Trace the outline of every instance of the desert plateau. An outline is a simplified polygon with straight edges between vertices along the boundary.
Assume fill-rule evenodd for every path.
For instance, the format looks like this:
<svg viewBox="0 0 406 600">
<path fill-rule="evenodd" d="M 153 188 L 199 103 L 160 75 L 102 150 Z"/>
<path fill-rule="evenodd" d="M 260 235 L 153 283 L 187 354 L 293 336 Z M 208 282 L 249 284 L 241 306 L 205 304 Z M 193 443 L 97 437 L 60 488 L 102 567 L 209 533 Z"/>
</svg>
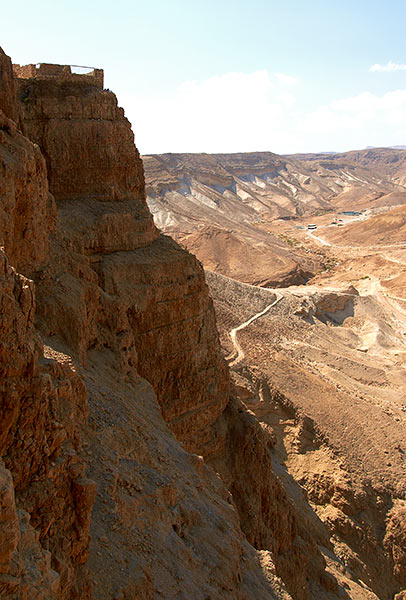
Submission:
<svg viewBox="0 0 406 600">
<path fill-rule="evenodd" d="M 106 88 L 104 69 L 46 62 L 17 64 L 0 47 L 0 598 L 6 600 L 406 600 L 406 148 L 390 147 L 327 153 L 222 152 L 139 153 L 136 133 L 113 91 Z"/>
</svg>

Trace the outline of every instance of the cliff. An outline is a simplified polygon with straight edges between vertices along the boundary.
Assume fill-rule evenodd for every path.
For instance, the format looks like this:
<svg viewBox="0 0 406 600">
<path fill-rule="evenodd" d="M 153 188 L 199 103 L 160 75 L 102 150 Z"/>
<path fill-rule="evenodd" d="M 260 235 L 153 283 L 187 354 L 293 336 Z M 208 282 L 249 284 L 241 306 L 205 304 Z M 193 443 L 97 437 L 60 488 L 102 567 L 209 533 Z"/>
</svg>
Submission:
<svg viewBox="0 0 406 600">
<path fill-rule="evenodd" d="M 0 526 L 4 533 L 0 547 L 0 591 L 4 598 L 90 599 L 171 598 L 290 598 L 316 597 L 319 589 L 328 596 L 323 561 L 311 541 L 299 530 L 295 513 L 272 469 L 268 436 L 230 396 L 229 374 L 220 351 L 213 309 L 200 263 L 169 238 L 158 233 L 146 205 L 142 163 L 133 142 L 131 129 L 113 94 L 85 79 L 80 83 L 63 80 L 19 79 L 16 104 L 9 59 L 1 54 L 4 111 L 21 122 L 26 138 L 6 113 L 0 113 L 1 191 L 1 316 L 4 335 L 0 342 L 2 385 L 1 407 L 2 499 L 4 509 Z M 206 465 L 202 455 L 219 473 Z"/>
<path fill-rule="evenodd" d="M 96 86 L 79 86 L 62 81 L 20 80 L 19 96 L 25 99 L 22 104 L 27 135 L 39 145 L 46 159 L 50 185 L 58 206 L 64 242 L 72 251 L 79 250 L 90 285 L 79 283 L 80 289 L 70 303 L 69 344 L 73 343 L 81 362 L 87 363 L 89 355 L 108 348 L 120 358 L 124 375 L 136 370 L 154 386 L 165 419 L 184 442 L 191 437 L 187 446 L 197 451 L 204 438 L 212 436 L 204 431 L 214 422 L 228 401 L 228 376 L 220 353 L 212 305 L 209 299 L 202 269 L 195 258 L 183 251 L 170 238 L 159 235 L 145 202 L 144 181 L 142 163 L 134 144 L 130 126 L 112 93 L 99 90 Z M 47 317 L 47 335 L 55 334 L 58 326 L 60 338 L 67 338 L 64 320 L 59 313 L 65 311 L 67 296 L 72 293 L 72 287 L 62 283 L 68 269 L 59 263 L 54 276 L 61 281 L 61 300 L 51 308 L 44 282 L 38 287 L 44 289 Z M 87 294 L 85 308 L 80 297 Z M 55 315 L 53 323 L 49 317 L 51 310 Z"/>
<path fill-rule="evenodd" d="M 85 565 L 88 556 L 90 513 L 95 493 L 95 482 L 85 478 L 85 463 L 80 457 L 80 428 L 87 420 L 87 396 L 83 382 L 73 365 L 71 357 L 44 345 L 34 324 L 36 305 L 35 285 L 30 277 L 42 272 L 49 260 L 50 238 L 55 227 L 55 206 L 48 190 L 45 162 L 38 148 L 20 133 L 15 123 L 0 109 L 0 153 L 2 168 L 0 182 L 1 255 L 0 260 L 1 312 L 0 370 L 1 374 L 1 498 L 0 593 L 4 598 L 48 598 L 89 597 L 90 581 Z M 0 72 L 2 76 L 1 98 L 8 115 L 18 117 L 10 60 L 0 52 Z"/>
</svg>

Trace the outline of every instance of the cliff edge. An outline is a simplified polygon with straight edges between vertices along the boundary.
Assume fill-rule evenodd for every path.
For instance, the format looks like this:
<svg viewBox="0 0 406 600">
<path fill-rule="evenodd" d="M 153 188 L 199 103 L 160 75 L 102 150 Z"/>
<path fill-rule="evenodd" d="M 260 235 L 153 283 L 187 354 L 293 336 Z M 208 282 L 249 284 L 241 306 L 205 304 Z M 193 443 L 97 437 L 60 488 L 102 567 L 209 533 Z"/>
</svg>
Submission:
<svg viewBox="0 0 406 600">
<path fill-rule="evenodd" d="M 2 338 L 0 342 L 1 368 L 1 496 L 0 593 L 4 598 L 88 599 L 177 598 L 304 598 L 337 596 L 334 581 L 324 574 L 324 563 L 314 544 L 298 526 L 295 512 L 272 469 L 268 437 L 242 405 L 231 399 L 229 375 L 220 349 L 212 304 L 199 261 L 155 228 L 145 201 L 143 167 L 128 123 L 113 94 L 89 79 L 19 77 L 15 88 L 9 57 L 0 53 L 0 154 L 2 162 L 0 186 Z"/>
</svg>

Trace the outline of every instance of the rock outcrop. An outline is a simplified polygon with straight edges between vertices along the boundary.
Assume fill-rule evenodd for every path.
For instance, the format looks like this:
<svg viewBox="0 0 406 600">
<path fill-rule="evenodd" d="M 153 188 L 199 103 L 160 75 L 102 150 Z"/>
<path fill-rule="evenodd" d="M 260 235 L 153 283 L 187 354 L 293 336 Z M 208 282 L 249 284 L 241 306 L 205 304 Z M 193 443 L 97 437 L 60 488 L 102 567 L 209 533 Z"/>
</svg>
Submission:
<svg viewBox="0 0 406 600">
<path fill-rule="evenodd" d="M 87 421 L 87 397 L 85 388 L 69 357 L 44 346 L 34 326 L 35 310 L 35 287 L 33 281 L 16 271 L 14 267 L 31 277 L 43 269 L 48 260 L 49 240 L 55 222 L 55 207 L 48 191 L 45 162 L 38 148 L 19 132 L 14 121 L 6 117 L 4 109 L 9 116 L 17 118 L 18 113 L 13 80 L 9 78 L 1 90 L 0 120 L 1 126 L 0 152 L 2 167 L 0 182 L 1 245 L 0 266 L 1 306 L 0 314 L 2 335 L 0 344 L 1 366 L 1 431 L 0 442 L 2 490 L 2 529 L 0 590 L 3 598 L 35 597 L 48 598 L 89 597 L 90 581 L 85 564 L 88 556 L 90 515 L 95 492 L 95 483 L 85 478 L 85 464 L 79 456 L 80 442 L 79 428 Z M 11 73 L 11 63 L 3 52 L 0 56 L 0 73 Z"/>
<path fill-rule="evenodd" d="M 16 94 L 13 71 L 11 61 L 0 47 L 0 103 L 1 109 L 5 116 L 15 122 L 15 123 L 19 121 L 19 116 L 18 106 L 16 102 Z"/>
<path fill-rule="evenodd" d="M 28 134 L 41 148 L 46 157 L 51 189 L 57 201 L 65 244 L 74 252 L 78 251 L 87 257 L 85 269 L 90 286 L 82 286 L 82 294 L 92 296 L 86 303 L 87 319 L 82 312 L 74 314 L 84 306 L 79 297 L 72 301 L 70 319 L 76 323 L 67 341 L 75 343 L 81 361 L 86 363 L 88 351 L 96 352 L 101 348 L 108 348 L 122 359 L 127 354 L 126 375 L 135 369 L 153 385 L 165 419 L 189 450 L 203 452 L 205 442 L 213 436 L 205 431 L 221 413 L 228 401 L 228 376 L 220 354 L 212 305 L 208 295 L 201 266 L 168 237 L 159 236 L 146 205 L 142 163 L 135 148 L 130 126 L 112 93 L 102 91 L 86 82 L 85 87 L 56 80 L 20 80 L 19 96 L 23 98 L 24 123 Z M 55 322 L 66 324 L 58 315 L 66 306 L 66 291 L 59 306 L 54 308 Z M 64 276 L 62 269 L 54 275 L 62 281 Z M 58 335 L 65 336 L 62 328 Z"/>
<path fill-rule="evenodd" d="M 125 118 L 123 109 L 118 107 L 116 98 L 112 92 L 101 90 L 91 79 L 84 77 L 83 82 L 49 78 L 18 79 L 18 94 L 21 104 L 27 136 L 38 144 L 47 160 L 48 175 L 50 190 L 57 200 L 86 197 L 107 200 L 119 200 L 139 198 L 144 192 L 144 181 L 142 163 L 133 141 L 133 136 L 128 122 Z"/>
<path fill-rule="evenodd" d="M 0 450 L 4 462 L 0 467 L 0 496 L 3 509 L 0 521 L 0 594 L 6 598 L 32 598 L 57 600 L 158 598 L 235 599 L 312 597 L 311 576 L 320 579 L 324 564 L 315 548 L 298 536 L 294 511 L 272 471 L 267 437 L 245 412 L 245 408 L 231 403 L 228 371 L 220 351 L 213 309 L 200 263 L 168 237 L 158 234 L 146 205 L 142 166 L 129 125 L 111 92 L 101 90 L 88 79 L 72 81 L 36 77 L 18 80 L 19 108 L 14 104 L 14 85 L 7 74 L 0 105 L 1 138 L 0 215 L 2 251 L 0 265 L 2 338 L 0 342 L 1 374 Z M 10 74 L 10 61 L 2 54 L 0 72 Z M 211 461 L 222 477 L 206 465 L 201 455 Z M 18 115 L 29 141 L 17 128 Z"/>
<path fill-rule="evenodd" d="M 324 570 L 325 564 L 315 545 L 305 533 L 300 531 L 296 513 L 273 469 L 271 453 L 275 440 L 271 430 L 263 430 L 254 415 L 248 411 L 243 403 L 233 399 L 228 405 L 222 416 L 223 426 L 227 432 L 225 446 L 221 455 L 211 458 L 210 462 L 220 474 L 231 493 L 239 514 L 242 528 L 249 542 L 257 549 L 270 551 L 274 560 L 277 572 L 281 576 L 293 598 L 304 599 L 311 597 L 320 597 L 328 591 L 324 588 L 327 580 Z M 299 533 L 304 533 L 304 538 Z"/>
</svg>

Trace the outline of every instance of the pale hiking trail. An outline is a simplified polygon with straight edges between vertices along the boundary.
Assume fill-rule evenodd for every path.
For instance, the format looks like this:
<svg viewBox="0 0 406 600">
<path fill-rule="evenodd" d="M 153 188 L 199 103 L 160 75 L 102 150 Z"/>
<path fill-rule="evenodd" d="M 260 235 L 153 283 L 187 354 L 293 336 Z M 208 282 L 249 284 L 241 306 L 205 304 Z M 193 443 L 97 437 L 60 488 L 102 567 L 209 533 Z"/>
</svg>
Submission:
<svg viewBox="0 0 406 600">
<path fill-rule="evenodd" d="M 318 241 L 323 245 L 327 246 L 331 246 L 333 245 L 329 242 L 320 237 L 315 235 L 308 231 L 306 233 L 307 236 L 312 238 Z"/>
<path fill-rule="evenodd" d="M 246 321 L 230 331 L 230 336 L 235 349 L 237 353 L 236 358 L 231 362 L 229 364 L 230 367 L 235 365 L 242 360 L 246 356 L 241 346 L 237 340 L 237 332 L 247 327 L 256 320 L 264 315 L 282 299 L 283 295 L 278 292 L 274 292 L 277 297 L 273 302 L 260 312 L 256 314 Z"/>
<path fill-rule="evenodd" d="M 276 299 L 264 309 L 251 317 L 246 321 L 230 331 L 230 336 L 235 350 L 237 354 L 235 358 L 229 363 L 229 367 L 234 366 L 244 359 L 245 355 L 244 351 L 237 339 L 237 332 L 247 327 L 259 318 L 263 316 L 270 311 L 270 310 L 285 296 L 278 291 L 267 288 L 263 288 L 273 292 L 276 296 Z M 406 300 L 405 298 L 398 298 L 380 290 L 381 286 L 381 282 L 378 278 L 374 278 L 369 284 L 368 288 L 365 295 L 373 295 L 378 301 L 382 302 L 384 298 L 389 298 L 397 300 Z M 313 289 L 313 286 L 303 286 L 303 288 L 296 289 L 295 292 L 306 294 Z M 324 288 L 328 290 L 333 290 L 333 288 Z M 397 309 L 402 313 L 401 309 Z"/>
</svg>

